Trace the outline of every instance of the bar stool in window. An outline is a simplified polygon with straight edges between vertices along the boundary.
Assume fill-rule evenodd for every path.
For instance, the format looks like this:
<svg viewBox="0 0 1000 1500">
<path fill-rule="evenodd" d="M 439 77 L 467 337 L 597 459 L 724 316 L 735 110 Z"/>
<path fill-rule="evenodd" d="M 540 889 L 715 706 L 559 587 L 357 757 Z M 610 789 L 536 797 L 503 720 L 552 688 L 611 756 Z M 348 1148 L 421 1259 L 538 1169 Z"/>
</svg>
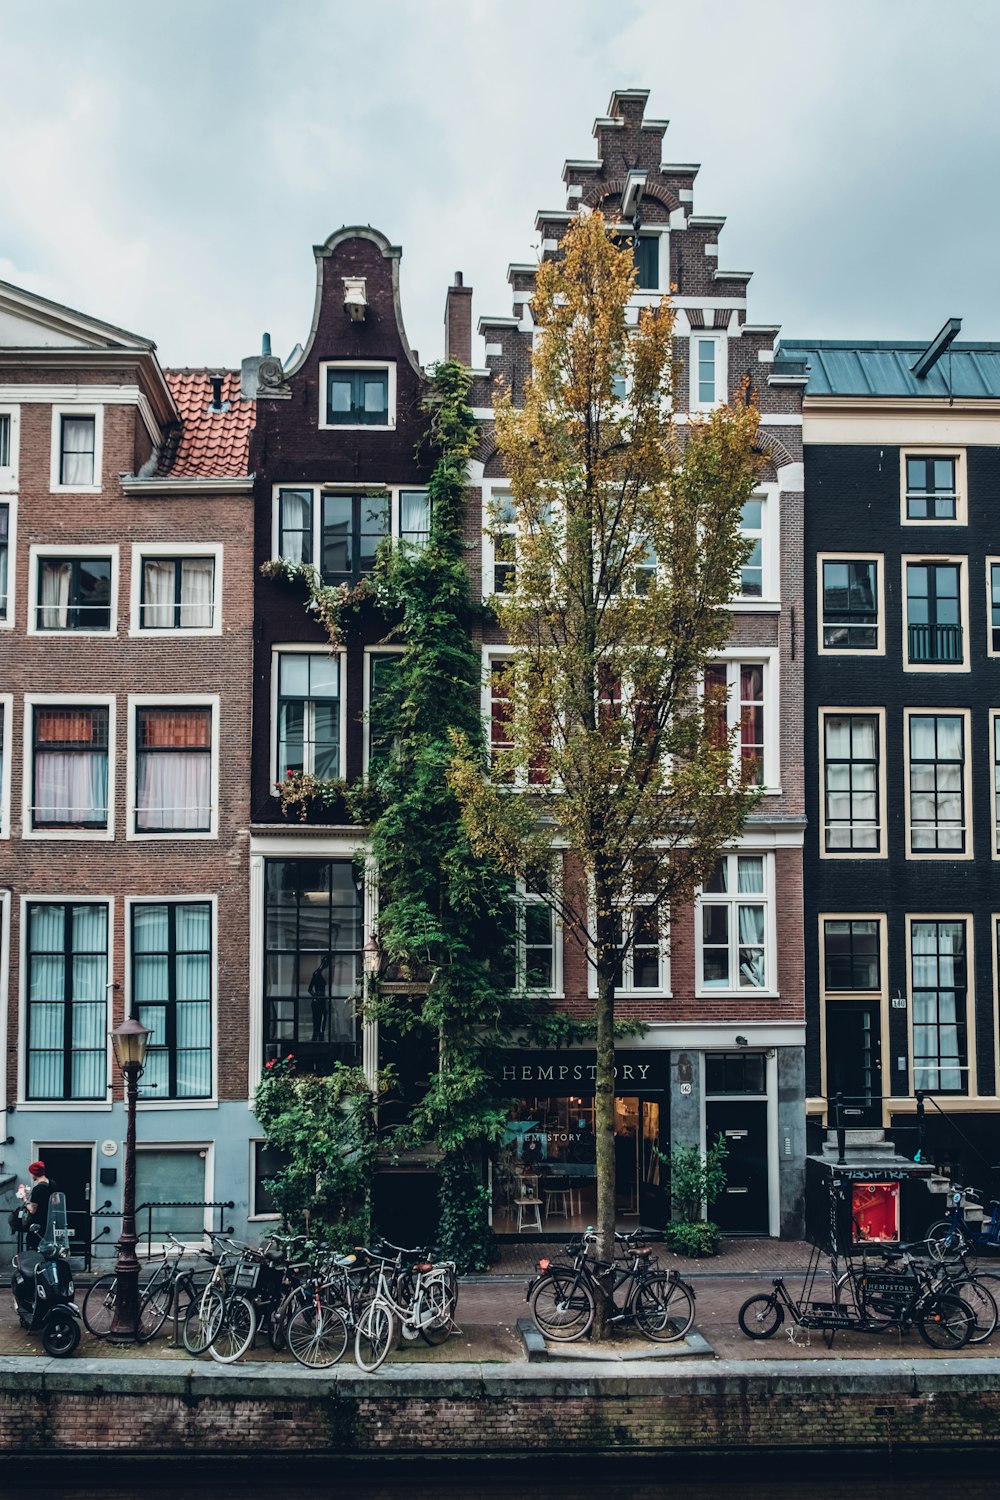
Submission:
<svg viewBox="0 0 1000 1500">
<path fill-rule="evenodd" d="M 550 1217 L 570 1218 L 572 1200 L 570 1184 L 568 1177 L 562 1176 L 552 1176 L 546 1180 L 543 1186 L 545 1217 L 546 1223 Z"/>
<path fill-rule="evenodd" d="M 521 1233 L 526 1229 L 542 1233 L 541 1210 L 542 1205 L 538 1193 L 538 1175 L 523 1174 L 520 1178 L 520 1194 L 515 1200 L 518 1211 L 517 1232 Z"/>
</svg>

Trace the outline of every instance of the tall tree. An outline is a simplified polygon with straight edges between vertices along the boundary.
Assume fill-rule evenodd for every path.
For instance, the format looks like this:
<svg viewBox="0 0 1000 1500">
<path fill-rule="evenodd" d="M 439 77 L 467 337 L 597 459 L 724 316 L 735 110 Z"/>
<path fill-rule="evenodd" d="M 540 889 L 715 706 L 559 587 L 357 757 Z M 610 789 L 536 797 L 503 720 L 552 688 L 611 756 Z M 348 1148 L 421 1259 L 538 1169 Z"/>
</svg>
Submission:
<svg viewBox="0 0 1000 1500">
<path fill-rule="evenodd" d="M 474 848 L 490 853 L 510 874 L 536 876 L 555 844 L 567 850 L 567 879 L 544 886 L 567 931 L 584 945 L 593 974 L 596 1069 L 595 1130 L 600 1254 L 612 1252 L 615 1214 L 614 1094 L 616 982 L 637 938 L 646 942 L 654 925 L 665 942 L 669 914 L 689 901 L 741 828 L 755 797 L 761 770 L 728 730 L 724 690 L 705 669 L 726 642 L 731 620 L 726 607 L 749 549 L 740 532 L 741 511 L 757 480 L 756 412 L 751 403 L 719 408 L 704 416 L 676 420 L 672 311 L 668 299 L 629 318 L 635 273 L 631 243 L 614 239 L 598 213 L 574 220 L 556 257 L 539 266 L 532 308 L 536 331 L 531 374 L 518 407 L 508 396 L 497 406 L 497 435 L 516 511 L 514 577 L 493 602 L 514 654 L 495 693 L 496 742 L 505 742 L 485 782 L 473 755 L 457 757 L 452 772 Z"/>
</svg>

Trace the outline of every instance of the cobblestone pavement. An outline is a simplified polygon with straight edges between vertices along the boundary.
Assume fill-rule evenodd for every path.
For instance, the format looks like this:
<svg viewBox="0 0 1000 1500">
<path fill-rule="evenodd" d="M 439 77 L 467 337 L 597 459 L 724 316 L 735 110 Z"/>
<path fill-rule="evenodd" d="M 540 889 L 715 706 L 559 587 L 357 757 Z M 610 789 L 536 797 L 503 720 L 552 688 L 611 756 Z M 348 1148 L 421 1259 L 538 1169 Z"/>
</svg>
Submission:
<svg viewBox="0 0 1000 1500">
<path fill-rule="evenodd" d="M 709 1261 L 691 1261 L 659 1250 L 661 1264 L 676 1267 L 696 1290 L 696 1327 L 721 1360 L 830 1359 L 821 1333 L 808 1334 L 787 1322 L 771 1340 L 751 1341 L 741 1333 L 736 1317 L 742 1302 L 757 1292 L 769 1292 L 774 1274 L 785 1274 L 793 1297 L 799 1294 L 811 1247 L 807 1244 L 760 1239 L 724 1241 L 721 1253 Z M 524 1291 L 538 1257 L 563 1250 L 564 1242 L 507 1245 L 493 1273 L 463 1281 L 459 1298 L 458 1328 L 446 1344 L 434 1350 L 420 1342 L 404 1344 L 391 1356 L 392 1361 L 431 1363 L 503 1363 L 524 1360 L 524 1350 L 516 1328 L 518 1319 L 530 1317 Z M 879 1335 L 837 1332 L 831 1356 L 872 1359 L 950 1358 L 955 1356 L 929 1348 L 915 1330 L 901 1336 L 893 1329 Z M 92 1357 L 191 1360 L 184 1348 L 171 1345 L 169 1324 L 152 1344 L 117 1349 L 84 1333 L 79 1354 Z M 20 1329 L 9 1293 L 0 1291 L 0 1354 L 40 1356 L 40 1339 Z M 290 1362 L 289 1354 L 274 1355 L 260 1335 L 252 1356 L 253 1361 Z M 989 1356 L 1000 1350 L 1000 1331 L 990 1342 L 969 1347 L 959 1355 Z M 609 1348 L 634 1345 L 635 1340 L 617 1338 Z M 824 1296 L 819 1281 L 816 1296 Z M 651 1347 L 639 1339 L 639 1347 Z"/>
</svg>

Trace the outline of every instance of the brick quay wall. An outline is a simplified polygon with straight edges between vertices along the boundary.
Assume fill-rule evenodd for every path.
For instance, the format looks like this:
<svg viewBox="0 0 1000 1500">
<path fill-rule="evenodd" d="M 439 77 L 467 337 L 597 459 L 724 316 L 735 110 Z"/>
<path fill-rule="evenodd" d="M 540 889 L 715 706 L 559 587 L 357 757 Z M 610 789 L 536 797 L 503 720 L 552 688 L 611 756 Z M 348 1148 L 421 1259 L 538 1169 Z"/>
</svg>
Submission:
<svg viewBox="0 0 1000 1500">
<path fill-rule="evenodd" d="M 1000 1445 L 1000 1371 L 991 1359 L 961 1359 L 891 1362 L 849 1360 L 728 1363 L 714 1370 L 589 1367 L 436 1366 L 433 1372 L 405 1366 L 366 1377 L 351 1366 L 322 1375 L 290 1367 L 168 1366 L 156 1361 L 5 1359 L 0 1360 L 0 1455 L 74 1459 L 116 1453 L 134 1458 L 204 1456 L 323 1456 L 360 1460 L 417 1458 L 497 1462 L 522 1458 L 562 1460 L 619 1456 L 695 1458 L 856 1453 L 898 1458 L 975 1453 Z"/>
</svg>

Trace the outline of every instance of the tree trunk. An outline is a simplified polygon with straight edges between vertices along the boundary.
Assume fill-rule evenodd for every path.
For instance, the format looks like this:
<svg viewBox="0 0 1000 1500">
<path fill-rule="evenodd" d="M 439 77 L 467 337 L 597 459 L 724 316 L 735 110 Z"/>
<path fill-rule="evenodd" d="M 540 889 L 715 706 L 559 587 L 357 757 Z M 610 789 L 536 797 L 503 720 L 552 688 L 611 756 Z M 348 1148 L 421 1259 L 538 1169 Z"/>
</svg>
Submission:
<svg viewBox="0 0 1000 1500">
<path fill-rule="evenodd" d="M 615 950 L 605 941 L 607 920 L 602 922 L 600 913 L 606 909 L 601 892 L 597 890 L 598 930 L 596 1025 L 595 1135 L 596 1152 L 598 1257 L 603 1261 L 612 1261 L 614 1257 L 615 1203 L 616 1198 L 614 1009 L 616 966 Z M 607 1301 L 599 1301 L 593 1336 L 599 1340 L 606 1336 L 609 1307 Z"/>
</svg>

